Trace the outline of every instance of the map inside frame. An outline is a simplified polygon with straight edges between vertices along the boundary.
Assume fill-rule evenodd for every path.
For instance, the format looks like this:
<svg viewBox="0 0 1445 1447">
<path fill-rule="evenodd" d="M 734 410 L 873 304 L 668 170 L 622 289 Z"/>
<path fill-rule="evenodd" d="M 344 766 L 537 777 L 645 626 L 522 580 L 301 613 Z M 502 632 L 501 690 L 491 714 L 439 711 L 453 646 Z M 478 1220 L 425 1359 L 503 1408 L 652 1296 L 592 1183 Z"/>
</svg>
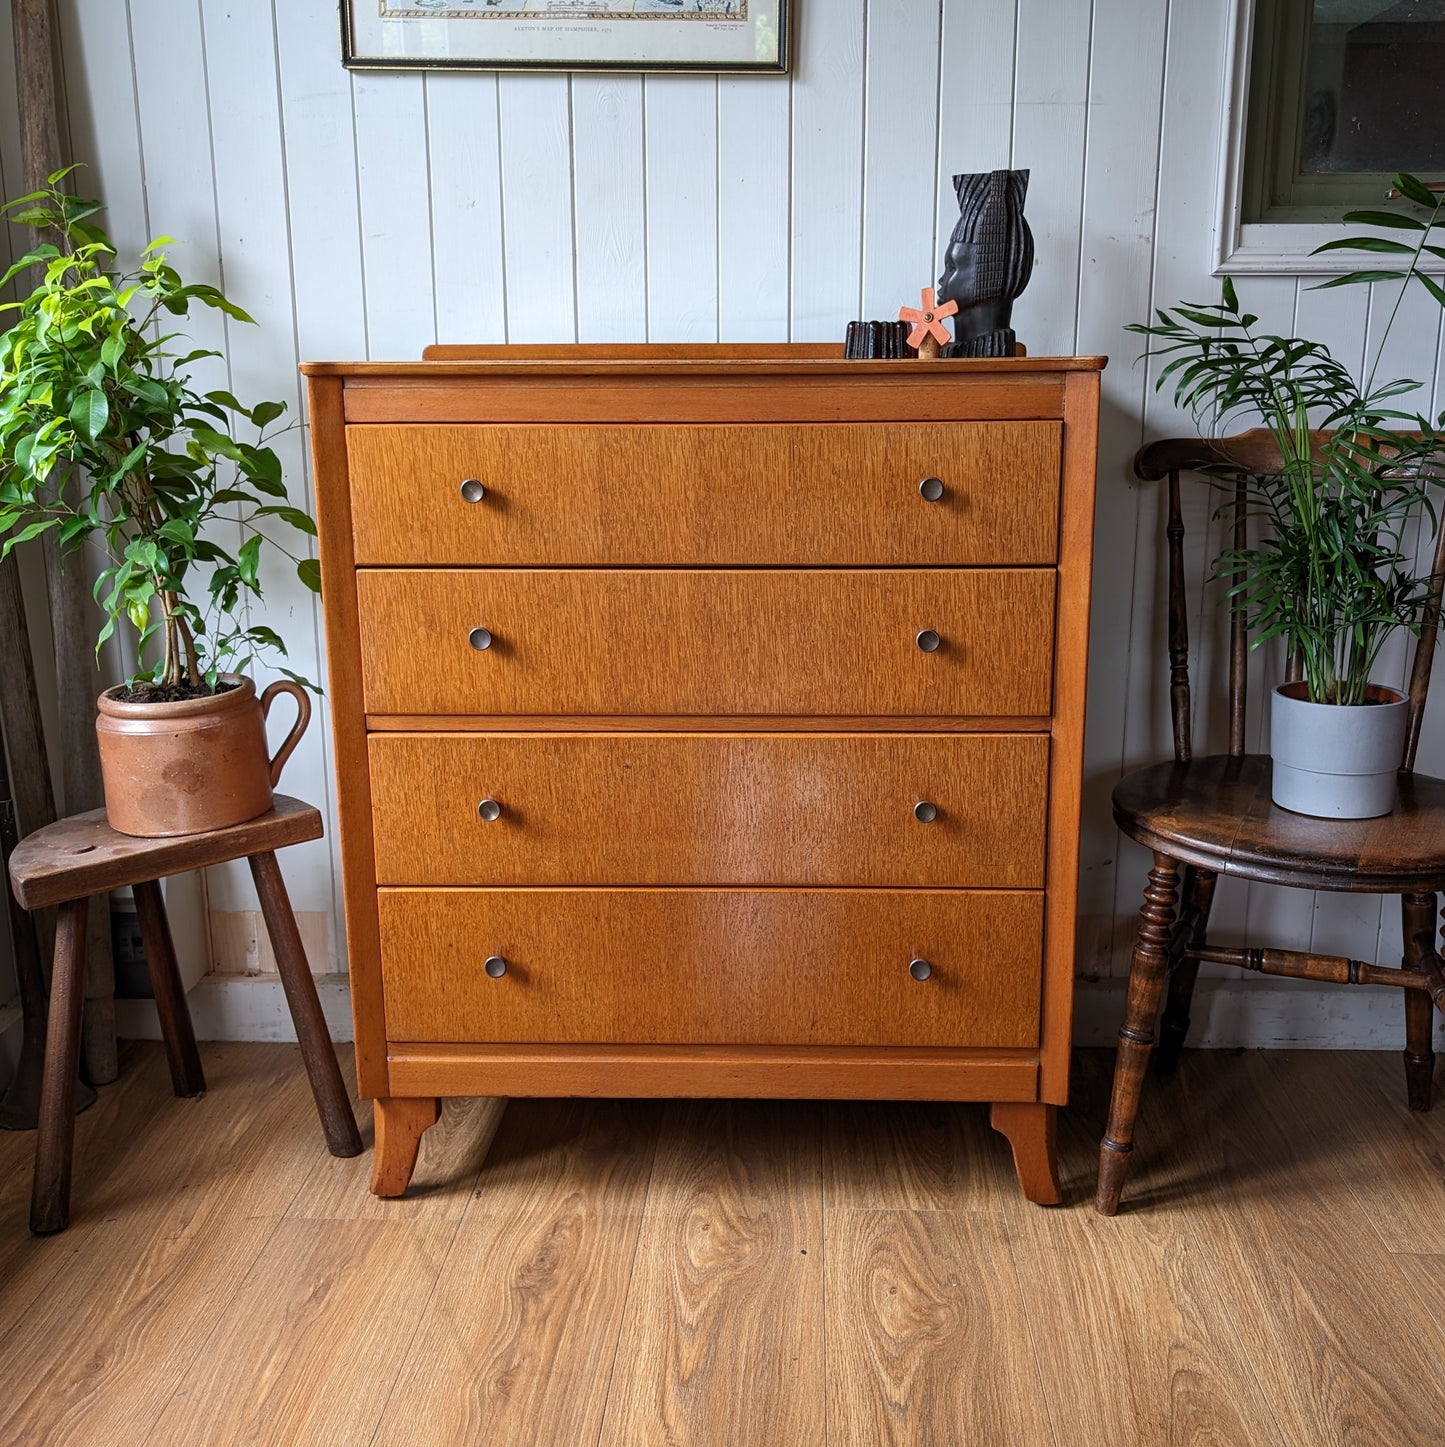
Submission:
<svg viewBox="0 0 1445 1447">
<path fill-rule="evenodd" d="M 785 73 L 790 0 L 341 0 L 342 61 L 345 67 L 363 69 L 430 69 L 638 70 Z"/>
</svg>

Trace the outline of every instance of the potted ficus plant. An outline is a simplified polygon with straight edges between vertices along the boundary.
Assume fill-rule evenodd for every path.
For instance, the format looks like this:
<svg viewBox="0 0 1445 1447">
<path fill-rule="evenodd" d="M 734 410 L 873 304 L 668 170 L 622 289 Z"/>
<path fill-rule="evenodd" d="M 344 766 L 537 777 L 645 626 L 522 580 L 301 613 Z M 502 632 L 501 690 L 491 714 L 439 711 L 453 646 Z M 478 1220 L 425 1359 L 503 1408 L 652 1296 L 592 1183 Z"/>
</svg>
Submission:
<svg viewBox="0 0 1445 1447">
<path fill-rule="evenodd" d="M 97 550 L 96 599 L 104 615 L 96 653 L 120 626 L 135 629 L 139 668 L 129 682 L 101 693 L 97 723 L 107 812 L 113 828 L 136 835 L 186 834 L 236 823 L 268 810 L 279 771 L 309 720 L 308 681 L 289 673 L 260 696 L 244 671 L 261 652 L 285 654 L 280 636 L 247 616 L 259 596 L 262 550 L 273 547 L 292 559 L 303 584 L 319 589 L 317 564 L 284 540 L 315 533 L 310 517 L 287 504 L 280 463 L 266 438 L 286 409 L 277 401 L 247 407 L 226 391 L 198 391 L 189 372 L 195 362 L 218 353 L 190 349 L 165 326 L 200 304 L 242 323 L 252 320 L 211 285 L 185 283 L 165 258 L 166 237 L 151 244 L 129 272 L 118 267 L 116 249 L 94 220 L 101 205 L 66 194 L 59 171 L 45 189 L 7 204 L 0 213 L 36 232 L 36 245 L 5 274 L 5 283 L 35 267 L 40 280 L 24 300 L 5 306 L 11 323 L 0 337 L 0 555 L 49 530 L 57 530 L 60 555 L 75 567 L 86 544 Z M 263 715 L 282 690 L 297 698 L 298 721 L 274 760 L 268 759 Z"/>
<path fill-rule="evenodd" d="M 1398 294 L 1361 383 L 1318 342 L 1256 333 L 1257 318 L 1242 311 L 1234 287 L 1226 278 L 1221 302 L 1159 310 L 1156 323 L 1128 328 L 1153 339 L 1148 354 L 1169 358 L 1158 379 L 1193 414 L 1202 434 L 1223 434 L 1242 421 L 1261 418 L 1283 458 L 1279 471 L 1249 479 L 1247 497 L 1259 538 L 1253 546 L 1224 552 L 1214 566 L 1229 598 L 1244 609 L 1255 647 L 1281 636 L 1300 677 L 1275 686 L 1270 704 L 1274 802 L 1296 812 L 1329 817 L 1372 817 L 1392 810 L 1409 703 L 1402 693 L 1371 678 L 1382 648 L 1396 629 L 1419 634 L 1430 600 L 1430 577 L 1417 572 L 1408 537 L 1412 518 L 1437 523 L 1430 487 L 1442 474 L 1445 421 L 1402 409 L 1401 400 L 1421 387 L 1411 379 L 1376 381 L 1380 359 L 1402 301 L 1424 294 L 1445 308 L 1445 287 L 1421 268 L 1445 258 L 1432 236 L 1445 224 L 1445 200 L 1410 175 L 1399 175 L 1394 186 L 1420 212 L 1351 211 L 1343 221 L 1392 235 L 1360 234 L 1329 242 L 1317 251 L 1351 250 L 1389 259 L 1380 266 L 1331 278 L 1320 287 L 1400 282 Z"/>
</svg>

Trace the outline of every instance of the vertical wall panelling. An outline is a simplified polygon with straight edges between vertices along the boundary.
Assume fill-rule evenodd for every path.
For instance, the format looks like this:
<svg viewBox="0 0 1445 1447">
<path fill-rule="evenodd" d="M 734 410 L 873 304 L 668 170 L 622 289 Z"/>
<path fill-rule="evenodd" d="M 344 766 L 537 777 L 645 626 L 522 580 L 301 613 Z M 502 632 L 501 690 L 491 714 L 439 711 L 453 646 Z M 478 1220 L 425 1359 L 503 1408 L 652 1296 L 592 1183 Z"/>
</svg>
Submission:
<svg viewBox="0 0 1445 1447">
<path fill-rule="evenodd" d="M 1034 236 L 1037 262 L 1034 279 L 1015 305 L 1015 330 L 1034 354 L 1068 353 L 1074 349 L 1078 284 L 1078 268 L 1093 0 L 1019 0 L 1013 148 L 1015 165 L 1031 170 L 1026 210 Z"/>
<path fill-rule="evenodd" d="M 155 228 L 177 237 L 175 256 L 189 274 L 219 280 L 262 324 L 250 329 L 198 318 L 197 339 L 226 343 L 230 363 L 209 372 L 245 397 L 297 397 L 296 357 L 413 357 L 428 341 L 837 340 L 854 316 L 887 316 L 937 274 L 956 213 L 953 173 L 1028 166 L 1038 268 L 1016 311 L 1018 331 L 1033 352 L 1106 352 L 1086 775 L 1080 972 L 1091 977 L 1125 970 L 1147 858 L 1117 838 L 1107 802 L 1118 773 L 1169 752 L 1158 488 L 1133 483 L 1128 463 L 1141 438 L 1191 430 L 1121 327 L 1157 306 L 1218 295 L 1211 269 L 1229 7 L 1186 0 L 815 0 L 795 6 L 791 76 L 347 72 L 340 66 L 334 5 L 237 5 L 226 0 L 131 0 L 130 4 L 60 6 L 66 104 L 84 188 L 106 198 L 116 238 L 134 252 Z M 1301 943 L 1396 961 L 1398 918 L 1377 903 L 1234 886 L 1217 897 L 1220 931 L 1258 943 Z M 1320 337 L 1353 366 L 1384 322 L 1384 290 L 1313 292 L 1291 277 L 1258 277 L 1239 288 L 1265 329 Z M 1187 489 L 1193 675 L 1202 719 L 1195 746 L 1222 748 L 1226 618 L 1203 574 L 1225 535 L 1207 487 Z M 332 912 L 331 961 L 341 961 L 332 797 L 323 717 L 287 773 L 288 788 L 326 805 L 332 838 L 287 860 L 299 910 Z M 265 616 L 293 644 L 297 669 L 319 678 L 323 665 L 312 598 L 274 571 Z M 1439 316 L 1420 305 L 1403 317 L 1383 369 L 1441 382 Z M 18 161 L 8 24 L 0 27 L 0 180 L 14 191 Z M 1330 1008 L 1365 1039 L 1396 1012 L 1346 998 Z M 1277 662 L 1255 658 L 1249 741 L 1264 745 L 1264 689 Z M 1422 766 L 1445 767 L 1445 706 L 1437 701 L 1422 740 Z M 299 433 L 282 444 L 294 500 L 305 500 L 304 453 Z M 1292 1004 L 1275 1007 L 1279 1034 L 1329 1038 Z M 250 906 L 249 882 L 223 873 L 214 884 L 222 907 Z"/>
<path fill-rule="evenodd" d="M 369 356 L 366 331 L 366 298 L 362 276 L 362 242 L 357 189 L 357 145 L 350 74 L 339 65 L 336 16 L 325 7 L 278 4 L 275 9 L 287 186 L 298 348 L 308 359 Z"/>
<path fill-rule="evenodd" d="M 298 407 L 296 338 L 282 125 L 275 36 L 268 12 L 263 25 L 251 13 L 217 0 L 204 0 L 202 11 L 206 47 L 221 261 L 229 296 L 255 319 L 257 325 L 229 324 L 227 357 L 232 391 L 245 402 L 277 397 Z M 287 642 L 289 667 L 319 681 L 321 668 L 313 595 L 301 585 L 287 559 L 272 549 L 264 576 L 266 619 Z M 297 911 L 330 913 L 335 884 L 330 842 L 319 841 L 287 851 L 283 865 Z M 290 761 L 284 785 L 303 795 L 323 799 L 328 788 L 328 756 L 321 730 L 311 729 Z M 212 911 L 254 910 L 254 892 L 245 867 L 229 866 L 209 876 Z M 300 429 L 294 429 L 274 439 L 293 505 L 309 506 Z M 289 724 L 291 707 L 285 702 L 273 711 L 270 736 L 278 744 Z M 294 551 L 293 534 L 277 532 L 283 546 Z M 262 687 L 269 679 L 265 668 L 252 669 Z"/>
<path fill-rule="evenodd" d="M 788 339 L 790 270 L 790 159 L 791 89 L 770 76 L 754 77 L 720 77 L 718 84 L 718 287 L 719 339 L 723 341 L 784 341 Z"/>
<path fill-rule="evenodd" d="M 868 42 L 866 50 L 862 263 L 862 314 L 870 318 L 895 318 L 900 305 L 916 305 L 918 289 L 934 283 L 939 267 L 934 245 L 938 154 L 938 97 L 940 50 L 940 8 L 919 0 L 872 0 L 868 12 Z"/>
<path fill-rule="evenodd" d="M 863 99 L 863 46 L 867 0 L 830 0 L 826 17 L 820 5 L 799 5 L 794 20 L 792 220 L 792 340 L 841 340 L 847 321 L 860 315 Z"/>
<path fill-rule="evenodd" d="M 505 269 L 508 336 L 513 341 L 566 342 L 576 341 L 574 231 L 572 201 L 569 83 L 567 77 L 510 73 L 498 76 L 502 194 L 502 229 Z"/>
<path fill-rule="evenodd" d="M 939 87 L 939 165 L 935 265 L 940 268 L 944 249 L 958 214 L 951 176 L 1010 167 L 1012 161 L 1017 15 L 1017 0 L 944 0 L 942 11 Z"/>
<path fill-rule="evenodd" d="M 497 76 L 490 74 L 433 72 L 426 77 L 426 96 L 437 341 L 452 343 L 501 343 L 507 339 L 501 227 Z"/>
<path fill-rule="evenodd" d="M 340 46 L 335 15 L 325 8 L 282 4 L 274 7 L 289 219 L 296 347 L 298 355 L 312 359 L 369 356 L 357 180 L 357 155 L 351 77 L 336 61 Z M 287 773 L 287 787 L 324 808 L 328 838 L 336 840 L 338 828 L 329 759 L 329 721 L 326 698 L 320 699 L 314 724 L 326 763 L 324 779 Z M 334 965 L 345 964 L 345 939 L 339 885 L 334 882 L 330 902 L 330 932 Z M 303 486 L 309 498 L 309 455 L 302 447 Z M 319 677 L 325 678 L 324 645 L 318 654 Z M 320 641 L 319 618 L 312 624 Z"/>
<path fill-rule="evenodd" d="M 718 338 L 718 82 L 713 76 L 649 75 L 644 82 L 648 323 L 648 339 L 661 342 L 707 342 Z"/>
<path fill-rule="evenodd" d="M 1199 179 L 1214 175 L 1222 116 L 1223 65 L 1226 37 L 1225 8 L 1171 0 L 1164 63 L 1151 307 L 1208 295 L 1213 219 L 1213 191 Z M 1122 677 L 1125 707 L 1118 743 L 1121 770 L 1167 756 L 1172 747 L 1166 686 L 1163 576 L 1159 488 L 1139 487 L 1134 559 L 1120 564 L 1133 572 L 1133 590 L 1127 646 L 1112 655 Z M 1126 972 L 1134 915 L 1139 907 L 1148 861 L 1147 853 L 1120 837 L 1118 842 L 1115 904 L 1116 972 Z M 1151 362 L 1146 371 L 1145 431 L 1151 436 L 1187 435 L 1194 422 L 1154 388 L 1159 364 Z M 1188 521 L 1196 547 L 1208 506 L 1196 506 Z M 1094 637 L 1090 670 L 1099 667 L 1109 643 Z M 1193 567 L 1203 566 L 1197 550 L 1188 560 Z M 1124 338 L 1121 350 L 1133 347 L 1133 338 Z"/>
<path fill-rule="evenodd" d="M 1132 572 L 1110 564 L 1121 553 L 1131 555 L 1141 486 L 1132 478 L 1131 460 L 1142 439 L 1145 369 L 1134 361 L 1142 346 L 1121 328 L 1149 316 L 1161 91 L 1140 86 L 1139 77 L 1161 75 L 1168 0 L 1096 0 L 1091 45 L 1090 104 L 1079 274 L 1078 351 L 1111 356 L 1102 378 L 1095 568 L 1090 630 L 1096 657 L 1113 655 L 1116 640 L 1129 636 Z M 1110 796 L 1118 770 L 1118 752 L 1125 697 L 1119 674 L 1109 667 L 1091 668 L 1086 733 L 1084 836 L 1081 849 L 1079 967 L 1082 973 L 1108 973 L 1113 949 L 1113 911 L 1117 831 L 1110 813 Z"/>
<path fill-rule="evenodd" d="M 578 340 L 589 342 L 639 342 L 647 339 L 647 280 L 644 254 L 643 83 L 639 76 L 577 74 L 572 79 L 576 231 Z"/>
<path fill-rule="evenodd" d="M 421 74 L 356 71 L 352 76 L 363 269 L 370 356 L 379 360 L 410 358 L 436 335 L 425 84 Z"/>
</svg>

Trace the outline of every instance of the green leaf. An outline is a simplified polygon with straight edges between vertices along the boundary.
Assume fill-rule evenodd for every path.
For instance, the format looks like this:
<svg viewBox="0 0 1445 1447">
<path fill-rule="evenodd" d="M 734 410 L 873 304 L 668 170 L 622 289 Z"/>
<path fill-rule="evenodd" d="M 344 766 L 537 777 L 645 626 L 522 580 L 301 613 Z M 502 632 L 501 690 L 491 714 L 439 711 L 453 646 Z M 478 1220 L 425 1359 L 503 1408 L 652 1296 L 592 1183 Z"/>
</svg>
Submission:
<svg viewBox="0 0 1445 1447">
<path fill-rule="evenodd" d="M 243 582 L 253 590 L 257 585 L 259 554 L 263 541 L 262 537 L 258 535 L 249 538 L 242 544 L 237 554 L 237 569 Z"/>
<path fill-rule="evenodd" d="M 1355 210 L 1344 213 L 1341 219 L 1345 224 L 1373 226 L 1383 228 L 1422 231 L 1428 229 L 1423 221 L 1404 213 L 1370 210 Z"/>
<path fill-rule="evenodd" d="M 251 420 L 259 428 L 263 428 L 280 416 L 287 410 L 285 402 L 275 401 L 263 401 L 253 408 L 251 414 Z"/>
<path fill-rule="evenodd" d="M 1394 187 L 1407 199 L 1425 208 L 1435 210 L 1440 200 L 1416 177 L 1407 173 L 1399 173 L 1394 178 Z"/>
<path fill-rule="evenodd" d="M 86 437 L 94 441 L 104 429 L 109 418 L 110 408 L 104 393 L 96 388 L 79 394 L 70 410 L 69 418 Z"/>
<path fill-rule="evenodd" d="M 1336 239 L 1323 243 L 1312 250 L 1311 255 L 1337 251 L 1359 251 L 1413 256 L 1415 247 L 1389 238 L 1366 236 Z"/>
<path fill-rule="evenodd" d="M 1394 280 L 1402 280 L 1408 276 L 1407 272 L 1383 270 L 1363 270 L 1340 275 L 1306 289 L 1328 289 L 1348 285 L 1366 284 Z"/>
<path fill-rule="evenodd" d="M 320 565 L 318 560 L 308 558 L 298 562 L 296 570 L 298 577 L 303 584 L 314 593 L 321 594 L 321 582 Z"/>
</svg>

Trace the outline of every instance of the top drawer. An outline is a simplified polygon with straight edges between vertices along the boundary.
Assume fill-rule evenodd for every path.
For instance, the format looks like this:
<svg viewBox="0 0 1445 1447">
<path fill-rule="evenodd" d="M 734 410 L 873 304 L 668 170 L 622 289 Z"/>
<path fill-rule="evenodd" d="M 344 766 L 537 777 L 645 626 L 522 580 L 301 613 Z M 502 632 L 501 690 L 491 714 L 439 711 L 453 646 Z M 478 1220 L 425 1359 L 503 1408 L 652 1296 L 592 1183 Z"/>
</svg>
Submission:
<svg viewBox="0 0 1445 1447">
<path fill-rule="evenodd" d="M 363 565 L 882 565 L 1052 564 L 1056 557 L 1061 427 L 1058 422 L 1017 422 L 773 425 L 544 426 L 540 425 L 356 425 L 347 429 L 356 561 Z M 930 501 L 919 489 L 930 477 L 942 482 L 942 496 Z M 461 494 L 468 479 L 485 489 L 475 502 Z"/>
</svg>

